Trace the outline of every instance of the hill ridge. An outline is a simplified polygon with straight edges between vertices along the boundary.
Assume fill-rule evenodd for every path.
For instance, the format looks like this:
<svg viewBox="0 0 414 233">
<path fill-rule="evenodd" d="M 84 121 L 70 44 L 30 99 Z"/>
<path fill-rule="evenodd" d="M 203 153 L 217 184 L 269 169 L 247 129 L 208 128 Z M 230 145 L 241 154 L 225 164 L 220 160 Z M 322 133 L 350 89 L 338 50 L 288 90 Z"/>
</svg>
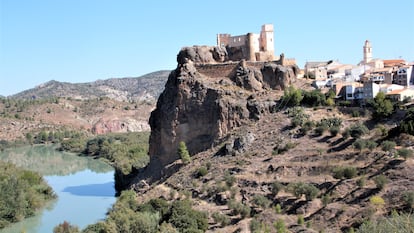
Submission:
<svg viewBox="0 0 414 233">
<path fill-rule="evenodd" d="M 45 98 L 56 97 L 68 97 L 78 99 L 89 99 L 102 97 L 106 97 L 120 101 L 153 101 L 157 99 L 161 92 L 170 72 L 169 70 L 159 70 L 137 77 L 110 78 L 101 80 L 101 79 L 91 82 L 78 83 L 64 82 L 53 80 L 46 82 L 35 87 L 10 96 L 8 98 L 21 99 Z"/>
</svg>

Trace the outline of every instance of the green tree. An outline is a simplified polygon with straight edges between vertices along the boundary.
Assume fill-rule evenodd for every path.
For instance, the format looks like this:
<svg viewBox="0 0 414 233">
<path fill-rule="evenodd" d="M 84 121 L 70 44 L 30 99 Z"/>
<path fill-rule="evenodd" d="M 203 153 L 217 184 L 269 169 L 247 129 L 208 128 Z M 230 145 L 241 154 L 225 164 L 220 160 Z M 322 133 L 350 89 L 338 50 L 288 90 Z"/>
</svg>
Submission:
<svg viewBox="0 0 414 233">
<path fill-rule="evenodd" d="M 64 222 L 54 227 L 53 232 L 54 233 L 78 233 L 80 232 L 78 227 L 69 223 L 70 222 L 65 221 Z"/>
<path fill-rule="evenodd" d="M 203 212 L 197 211 L 192 209 L 189 200 L 184 200 L 182 201 L 177 201 L 172 204 L 171 210 L 171 214 L 169 219 L 169 223 L 173 225 L 181 232 L 197 232 L 197 230 L 201 230 L 201 232 L 207 231 L 208 225 L 208 221 L 207 214 Z"/>
<path fill-rule="evenodd" d="M 409 108 L 406 113 L 404 118 L 401 122 L 398 128 L 400 132 L 405 133 L 407 133 L 411 135 L 414 135 L 414 108 L 412 107 L 413 108 Z"/>
<path fill-rule="evenodd" d="M 326 97 L 325 94 L 321 93 L 321 91 L 319 90 L 313 90 L 308 92 L 306 91 L 303 92 L 303 98 L 301 102 L 302 104 L 313 107 L 316 106 L 320 106 L 325 105 L 326 101 Z"/>
<path fill-rule="evenodd" d="M 189 164 L 191 162 L 191 158 L 187 148 L 185 142 L 181 141 L 178 146 L 177 152 L 179 156 L 184 164 Z"/>
<path fill-rule="evenodd" d="M 392 102 L 388 99 L 386 99 L 386 96 L 384 92 L 379 92 L 373 100 L 371 104 L 372 104 L 374 110 L 373 115 L 374 119 L 378 119 L 377 120 L 385 118 L 390 116 L 393 112 L 394 111 Z"/>
<path fill-rule="evenodd" d="M 284 106 L 290 107 L 295 106 L 299 106 L 303 98 L 302 91 L 299 89 L 294 88 L 293 86 L 290 86 L 284 90 L 284 95 L 281 100 L 281 102 L 283 105 Z"/>
</svg>

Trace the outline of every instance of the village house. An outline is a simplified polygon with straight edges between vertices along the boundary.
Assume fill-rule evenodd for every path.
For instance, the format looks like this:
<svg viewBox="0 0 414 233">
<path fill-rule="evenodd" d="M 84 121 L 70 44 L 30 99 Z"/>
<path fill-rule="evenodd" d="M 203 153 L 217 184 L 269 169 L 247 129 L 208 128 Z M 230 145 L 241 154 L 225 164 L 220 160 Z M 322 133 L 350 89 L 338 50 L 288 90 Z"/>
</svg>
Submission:
<svg viewBox="0 0 414 233">
<path fill-rule="evenodd" d="M 305 67 L 305 77 L 310 78 L 312 78 L 316 80 L 327 80 L 328 76 L 327 71 L 328 68 L 326 67 L 333 61 L 321 61 L 319 62 L 306 62 Z"/>
<path fill-rule="evenodd" d="M 402 101 L 413 100 L 414 98 L 414 89 L 409 88 L 405 88 L 403 89 L 395 90 L 388 93 L 387 94 L 388 97 L 393 100 L 398 101 Z"/>
<path fill-rule="evenodd" d="M 413 68 L 413 65 L 406 65 L 398 68 L 397 72 L 396 70 L 396 74 L 394 77 L 393 83 L 405 86 L 410 86 L 410 84 L 413 84 L 414 80 L 414 73 L 412 72 Z"/>
</svg>

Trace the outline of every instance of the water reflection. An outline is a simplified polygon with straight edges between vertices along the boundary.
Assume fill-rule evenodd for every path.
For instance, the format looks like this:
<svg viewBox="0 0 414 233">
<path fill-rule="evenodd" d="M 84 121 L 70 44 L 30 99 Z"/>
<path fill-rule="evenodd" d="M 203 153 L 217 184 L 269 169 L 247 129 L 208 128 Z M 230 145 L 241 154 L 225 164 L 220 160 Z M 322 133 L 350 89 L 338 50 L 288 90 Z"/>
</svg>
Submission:
<svg viewBox="0 0 414 233">
<path fill-rule="evenodd" d="M 54 147 L 49 146 L 24 147 L 6 150 L 0 153 L 0 160 L 8 161 L 26 169 L 32 170 L 41 173 L 57 195 L 58 199 L 49 203 L 47 207 L 34 216 L 0 230 L 0 233 L 18 233 L 22 232 L 31 233 L 36 233 L 53 232 L 53 227 L 65 221 L 83 228 L 104 218 L 108 210 L 115 201 L 114 179 L 113 168 L 101 161 L 78 156 L 68 153 L 56 151 Z"/>
<path fill-rule="evenodd" d="M 62 176 L 72 174 L 82 170 L 89 169 L 97 173 L 104 173 L 112 171 L 112 167 L 101 161 L 97 160 L 93 160 L 89 158 L 76 156 L 70 153 L 57 151 L 54 146 L 37 145 L 35 146 L 27 146 L 16 148 L 6 150 L 0 153 L 0 160 L 10 162 L 18 166 L 34 171 L 36 171 L 45 176 L 56 175 Z"/>
<path fill-rule="evenodd" d="M 114 182 L 107 182 L 109 183 L 97 184 L 93 184 L 74 186 L 70 186 L 63 189 L 63 192 L 67 192 L 73 195 L 84 196 L 109 197 L 113 197 L 114 195 Z"/>
</svg>

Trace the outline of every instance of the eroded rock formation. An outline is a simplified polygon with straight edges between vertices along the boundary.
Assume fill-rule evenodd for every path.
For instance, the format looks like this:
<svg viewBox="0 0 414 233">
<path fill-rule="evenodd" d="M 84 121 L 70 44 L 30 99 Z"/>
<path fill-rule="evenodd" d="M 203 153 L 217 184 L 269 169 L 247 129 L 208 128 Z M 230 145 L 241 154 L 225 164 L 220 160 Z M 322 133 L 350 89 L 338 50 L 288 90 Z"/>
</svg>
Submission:
<svg viewBox="0 0 414 233">
<path fill-rule="evenodd" d="M 149 150 L 150 158 L 150 163 L 146 170 L 153 178 L 158 178 L 163 174 L 162 170 L 169 164 L 179 159 L 177 152 L 177 146 L 180 141 L 185 142 L 191 155 L 201 152 L 215 145 L 228 135 L 231 130 L 248 120 L 257 118 L 260 114 L 271 111 L 277 106 L 275 101 L 262 102 L 254 97 L 273 88 L 281 90 L 296 80 L 297 67 L 293 66 L 286 67 L 281 65 L 282 61 L 266 62 L 248 62 L 243 60 L 238 62 L 226 62 L 228 59 L 226 51 L 221 48 L 202 46 L 200 47 L 187 47 L 182 49 L 177 56 L 178 65 L 176 69 L 170 73 L 165 89 L 158 100 L 156 109 L 152 112 L 149 123 L 151 127 L 150 146 Z"/>
</svg>

